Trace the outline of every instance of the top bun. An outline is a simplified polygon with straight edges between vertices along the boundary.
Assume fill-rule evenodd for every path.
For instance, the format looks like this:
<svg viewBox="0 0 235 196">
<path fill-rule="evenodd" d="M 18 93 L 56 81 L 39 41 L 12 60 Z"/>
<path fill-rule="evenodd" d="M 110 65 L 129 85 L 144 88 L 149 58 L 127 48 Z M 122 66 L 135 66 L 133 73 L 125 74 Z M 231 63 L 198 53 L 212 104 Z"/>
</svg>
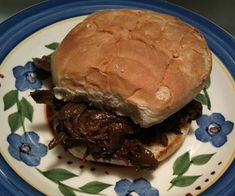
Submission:
<svg viewBox="0 0 235 196">
<path fill-rule="evenodd" d="M 110 10 L 98 11 L 90 15 L 86 19 L 71 30 L 59 46 L 54 54 L 51 67 L 53 79 L 55 86 L 54 90 L 57 97 L 66 100 L 85 99 L 97 106 L 103 108 L 110 109 L 120 115 L 124 115 L 129 117 L 136 123 L 143 127 L 147 127 L 162 121 L 180 109 L 193 99 L 201 90 L 210 73 L 212 65 L 210 51 L 204 38 L 196 29 L 173 16 L 146 10 L 121 9 L 119 10 Z"/>
</svg>

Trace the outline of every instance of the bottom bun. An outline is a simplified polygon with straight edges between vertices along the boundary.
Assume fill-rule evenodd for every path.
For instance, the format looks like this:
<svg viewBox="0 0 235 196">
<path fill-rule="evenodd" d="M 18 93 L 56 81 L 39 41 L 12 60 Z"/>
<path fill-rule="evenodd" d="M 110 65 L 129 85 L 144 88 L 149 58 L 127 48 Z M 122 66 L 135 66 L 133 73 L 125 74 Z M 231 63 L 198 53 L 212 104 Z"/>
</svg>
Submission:
<svg viewBox="0 0 235 196">
<path fill-rule="evenodd" d="M 144 145 L 145 148 L 151 151 L 154 155 L 156 160 L 160 162 L 161 161 L 162 161 L 168 157 L 176 151 L 180 146 L 182 144 L 190 129 L 190 122 L 183 127 L 180 130 L 182 134 L 169 133 L 165 133 L 168 139 L 168 145 L 164 146 L 158 143 L 150 145 Z M 71 154 L 76 157 L 83 160 L 99 162 L 112 164 L 116 165 L 127 166 L 134 166 L 128 160 L 114 159 L 109 160 L 101 158 L 99 159 L 95 159 L 90 155 L 89 155 L 84 158 L 84 156 L 86 152 L 86 147 L 85 145 L 81 145 L 68 149 Z"/>
</svg>

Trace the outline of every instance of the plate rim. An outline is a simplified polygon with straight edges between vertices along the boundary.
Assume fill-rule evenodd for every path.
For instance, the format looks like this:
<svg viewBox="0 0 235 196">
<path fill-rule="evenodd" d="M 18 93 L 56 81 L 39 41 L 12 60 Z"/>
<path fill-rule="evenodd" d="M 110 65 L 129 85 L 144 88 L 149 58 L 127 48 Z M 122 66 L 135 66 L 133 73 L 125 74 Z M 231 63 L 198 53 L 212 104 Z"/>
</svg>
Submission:
<svg viewBox="0 0 235 196">
<path fill-rule="evenodd" d="M 49 1 L 38 4 L 18 13 L 0 24 L 0 44 L 5 42 L 5 46 L 9 43 L 4 39 L 8 36 L 11 35 L 26 23 L 32 20 L 39 20 L 41 16 L 47 17 L 47 13 L 52 14 L 52 10 L 56 8 L 60 9 L 73 4 L 74 2 L 78 6 L 83 7 L 84 9 L 82 14 L 75 15 L 78 16 L 90 13 L 89 6 L 93 6 L 92 9 L 96 9 L 103 6 L 107 8 L 111 5 L 116 8 L 119 6 L 121 7 L 132 6 L 156 9 L 157 8 L 161 11 L 166 11 L 170 14 L 174 13 L 175 14 L 185 21 L 191 24 L 202 31 L 209 43 L 209 46 L 213 46 L 212 50 L 223 63 L 226 67 L 226 69 L 235 81 L 235 39 L 221 28 L 214 23 L 203 17 L 193 12 L 169 2 L 162 1 L 140 0 L 129 0 L 125 1 L 121 0 L 115 0 L 111 1 L 107 0 L 83 0 L 79 2 L 75 0 L 70 0 L 66 1 L 60 0 L 55 1 Z M 13 170 L 6 162 L 0 154 L 0 168 L 5 175 L 0 174 L 0 183 L 11 193 L 19 195 L 19 191 L 27 195 L 34 193 L 34 195 L 40 195 L 42 194 L 26 182 L 16 173 Z M 235 192 L 235 185 L 232 183 L 235 178 L 235 174 L 232 172 L 235 167 L 235 161 L 233 161 L 222 176 L 202 193 L 200 194 L 202 195 L 223 193 L 223 195 L 229 195 Z M 0 63 L 2 62 L 12 49 L 24 39 L 40 29 L 56 22 L 71 17 L 60 17 L 45 24 L 42 20 L 38 27 L 31 32 L 10 44 L 10 47 L 1 47 L 0 50 Z M 222 188 L 218 193 L 218 187 Z M 20 190 L 15 190 L 16 186 Z M 16 179 L 17 183 L 14 183 Z"/>
</svg>

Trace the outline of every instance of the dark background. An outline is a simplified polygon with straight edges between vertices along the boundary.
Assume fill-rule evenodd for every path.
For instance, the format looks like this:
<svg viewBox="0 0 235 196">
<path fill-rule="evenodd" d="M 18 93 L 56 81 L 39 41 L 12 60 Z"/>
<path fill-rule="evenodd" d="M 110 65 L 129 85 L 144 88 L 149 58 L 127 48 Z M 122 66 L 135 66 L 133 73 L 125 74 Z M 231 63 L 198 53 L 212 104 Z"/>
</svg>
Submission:
<svg viewBox="0 0 235 196">
<path fill-rule="evenodd" d="M 189 9 L 209 19 L 224 29 L 235 37 L 235 0 L 168 0 L 168 1 Z M 10 16 L 13 15 L 21 10 L 22 10 L 33 5 L 45 1 L 43 0 L 0 0 L 0 22 L 1 22 L 6 19 Z"/>
</svg>

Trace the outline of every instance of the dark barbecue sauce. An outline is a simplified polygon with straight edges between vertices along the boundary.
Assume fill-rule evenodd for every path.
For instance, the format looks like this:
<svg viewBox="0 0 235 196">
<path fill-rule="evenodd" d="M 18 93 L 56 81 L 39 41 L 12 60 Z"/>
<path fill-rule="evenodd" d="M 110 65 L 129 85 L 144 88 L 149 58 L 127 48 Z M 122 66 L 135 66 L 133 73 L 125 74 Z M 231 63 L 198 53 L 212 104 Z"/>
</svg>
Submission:
<svg viewBox="0 0 235 196">
<path fill-rule="evenodd" d="M 47 114 L 48 122 L 54 134 L 54 138 L 49 145 L 49 149 L 53 149 L 56 145 L 61 144 L 66 148 L 71 148 L 81 143 L 87 145 L 87 151 L 86 156 L 90 154 L 96 159 L 102 158 L 107 160 L 116 159 L 122 160 L 139 168 L 153 169 L 157 167 L 158 163 L 151 151 L 144 147 L 149 144 L 158 143 L 164 146 L 168 146 L 167 132 L 172 132 L 176 134 L 181 134 L 180 129 L 188 123 L 200 116 L 202 111 L 202 107 L 200 103 L 196 101 L 192 101 L 182 109 L 161 123 L 148 128 L 141 128 L 133 123 L 129 118 L 118 116 L 111 112 L 94 108 L 86 104 L 82 103 L 62 102 L 54 97 L 52 91 L 44 90 L 38 90 L 30 94 L 37 103 L 47 103 Z"/>
</svg>

